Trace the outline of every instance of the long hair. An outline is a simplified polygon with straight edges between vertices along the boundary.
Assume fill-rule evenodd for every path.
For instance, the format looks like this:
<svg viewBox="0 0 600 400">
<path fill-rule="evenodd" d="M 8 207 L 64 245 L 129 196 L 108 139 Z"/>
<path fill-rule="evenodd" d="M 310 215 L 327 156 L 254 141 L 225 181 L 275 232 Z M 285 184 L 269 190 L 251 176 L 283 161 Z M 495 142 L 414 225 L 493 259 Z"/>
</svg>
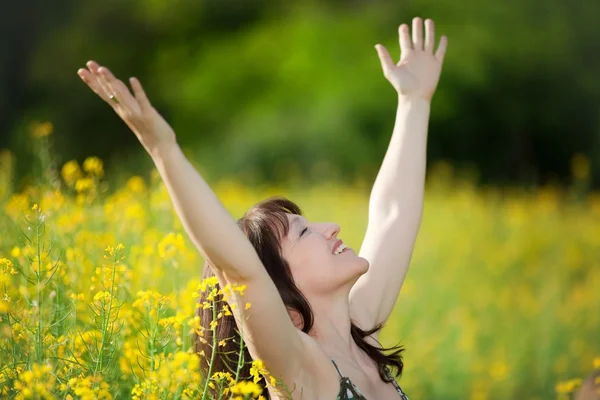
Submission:
<svg viewBox="0 0 600 400">
<path fill-rule="evenodd" d="M 299 329 L 308 334 L 314 322 L 311 306 L 294 282 L 289 265 L 282 256 L 280 237 L 285 237 L 289 231 L 289 221 L 286 214 L 302 215 L 300 208 L 290 200 L 280 197 L 272 197 L 257 204 L 236 222 L 253 246 L 270 277 L 273 281 L 287 309 L 297 313 L 301 318 Z M 225 346 L 217 349 L 218 353 L 213 364 L 211 372 L 233 372 L 242 356 L 242 366 L 240 379 L 249 379 L 252 360 L 247 348 L 240 354 L 240 337 L 237 325 L 233 316 L 226 316 L 221 318 L 216 330 L 217 341 L 226 340 Z M 356 344 L 372 359 L 377 363 L 379 375 L 383 381 L 390 382 L 385 367 L 392 367 L 396 372 L 396 376 L 401 376 L 403 368 L 402 354 L 404 347 L 397 345 L 389 348 L 377 347 L 368 343 L 364 338 L 380 330 L 383 324 L 379 324 L 367 330 L 363 330 L 351 322 L 351 335 Z M 202 353 L 206 359 L 211 359 L 213 349 L 210 344 L 212 340 L 210 325 L 213 315 L 211 310 L 198 307 L 197 314 L 200 318 L 200 323 L 207 333 L 202 342 L 195 334 L 193 338 L 196 353 Z M 202 279 L 216 275 L 211 266 L 205 262 Z M 268 399 L 270 398 L 263 379 L 258 383 L 265 389 L 263 395 Z M 201 368 L 206 377 L 209 365 L 201 361 Z M 200 293 L 199 304 L 207 300 L 208 293 Z"/>
</svg>

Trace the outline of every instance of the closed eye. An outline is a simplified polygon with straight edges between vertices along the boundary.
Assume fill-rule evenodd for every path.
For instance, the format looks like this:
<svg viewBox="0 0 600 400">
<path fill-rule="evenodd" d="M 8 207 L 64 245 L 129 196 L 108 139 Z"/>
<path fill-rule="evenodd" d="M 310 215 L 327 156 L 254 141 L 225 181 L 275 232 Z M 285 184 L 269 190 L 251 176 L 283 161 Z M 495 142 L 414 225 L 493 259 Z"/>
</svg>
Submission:
<svg viewBox="0 0 600 400">
<path fill-rule="evenodd" d="M 300 237 L 306 232 L 308 228 L 306 226 L 301 232 L 299 236 Z"/>
</svg>

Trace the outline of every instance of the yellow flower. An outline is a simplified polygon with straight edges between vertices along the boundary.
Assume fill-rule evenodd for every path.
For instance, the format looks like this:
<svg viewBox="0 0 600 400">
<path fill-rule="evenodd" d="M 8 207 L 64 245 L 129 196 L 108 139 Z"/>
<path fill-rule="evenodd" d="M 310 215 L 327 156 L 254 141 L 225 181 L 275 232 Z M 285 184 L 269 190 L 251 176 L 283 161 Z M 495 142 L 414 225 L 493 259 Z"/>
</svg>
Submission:
<svg viewBox="0 0 600 400">
<path fill-rule="evenodd" d="M 253 380 L 256 384 L 261 378 L 261 376 L 266 370 L 266 369 L 262 360 L 254 360 L 250 369 L 250 373 L 253 378 Z"/>
<path fill-rule="evenodd" d="M 13 274 L 13 275 L 18 273 L 17 272 L 12 261 L 6 258 L 0 258 L 0 273 L 4 274 L 8 273 Z"/>
<path fill-rule="evenodd" d="M 107 259 L 111 257 L 121 256 L 121 260 L 123 257 L 121 250 L 125 250 L 125 246 L 121 243 L 120 243 L 115 246 L 115 247 L 108 245 L 104 251 L 106 252 L 104 258 Z"/>
<path fill-rule="evenodd" d="M 206 278 L 201 281 L 198 285 L 197 287 L 197 291 L 204 292 L 209 288 L 211 288 L 215 287 L 218 283 L 218 278 L 215 276 L 211 276 L 213 277 Z"/>
<path fill-rule="evenodd" d="M 5 207 L 6 212 L 11 215 L 15 216 L 27 211 L 29 208 L 29 197 L 25 194 L 20 193 L 16 193 L 11 196 L 8 202 Z"/>
<path fill-rule="evenodd" d="M 112 297 L 111 296 L 109 292 L 105 291 L 101 292 L 98 292 L 94 297 L 94 301 L 101 302 L 101 303 L 108 302 L 110 301 Z"/>
<path fill-rule="evenodd" d="M 76 181 L 81 178 L 83 174 L 77 161 L 76 160 L 72 160 L 63 165 L 61 172 L 61 175 L 66 184 L 71 187 L 74 186 Z"/>
<path fill-rule="evenodd" d="M 69 296 L 72 300 L 77 301 L 83 301 L 84 299 L 84 294 L 82 293 L 77 294 L 75 293 L 71 293 Z"/>
<path fill-rule="evenodd" d="M 146 214 L 146 212 L 144 208 L 141 204 L 137 203 L 138 204 L 134 203 L 127 206 L 125 210 L 125 216 L 127 220 L 136 220 L 141 221 L 145 218 Z"/>
<path fill-rule="evenodd" d="M 107 382 L 105 382 L 101 376 L 96 377 L 90 376 L 83 376 L 82 375 L 69 379 L 67 386 L 71 389 L 78 398 L 83 400 L 102 399 L 108 400 L 113 398 L 110 392 L 110 387 Z"/>
<path fill-rule="evenodd" d="M 215 296 L 217 296 L 218 292 L 216 288 L 213 288 L 207 296 L 207 300 L 211 302 L 215 301 Z"/>
<path fill-rule="evenodd" d="M 97 157 L 89 157 L 84 160 L 83 166 L 83 170 L 89 173 L 91 175 L 100 178 L 104 175 L 103 166 L 103 162 Z"/>
<path fill-rule="evenodd" d="M 255 398 L 262 394 L 262 389 L 259 385 L 254 382 L 250 381 L 241 381 L 237 383 L 237 384 L 230 388 L 231 392 L 234 394 L 243 395 L 241 396 L 249 395 Z"/>
<path fill-rule="evenodd" d="M 229 386 L 234 385 L 235 381 L 231 373 L 227 372 L 217 372 L 213 374 L 212 379 L 213 379 L 218 382 L 221 381 L 227 381 Z"/>
<path fill-rule="evenodd" d="M 566 394 L 571 393 L 576 389 L 582 384 L 582 379 L 578 378 L 577 379 L 573 379 L 557 384 L 555 388 L 556 392 L 560 394 Z"/>
<path fill-rule="evenodd" d="M 51 122 L 43 122 L 45 123 L 34 122 L 31 126 L 31 133 L 33 137 L 37 138 L 46 137 L 52 134 L 53 130 L 53 126 Z"/>
<path fill-rule="evenodd" d="M 223 312 L 225 316 L 231 316 L 233 315 L 231 311 L 230 310 L 229 306 L 226 304 L 224 304 L 223 307 Z"/>
<path fill-rule="evenodd" d="M 179 252 L 183 252 L 185 249 L 184 239 L 182 235 L 178 233 L 176 234 L 171 232 L 160 241 L 158 245 L 158 252 L 160 257 L 164 259 L 168 259 L 172 258 Z"/>
<path fill-rule="evenodd" d="M 170 303 L 169 297 L 163 295 L 157 292 L 153 291 L 138 291 L 137 296 L 138 298 L 133 302 L 132 307 L 144 312 L 162 310 L 166 305 Z"/>
<path fill-rule="evenodd" d="M 134 193 L 144 193 L 146 190 L 146 186 L 145 182 L 142 177 L 136 176 L 134 176 L 129 179 L 126 183 L 126 190 L 127 190 Z"/>
<path fill-rule="evenodd" d="M 506 379 L 509 373 L 508 369 L 508 365 L 504 362 L 500 360 L 495 360 L 492 364 L 490 368 L 490 374 L 493 379 L 500 381 Z"/>
<path fill-rule="evenodd" d="M 245 284 L 241 284 L 243 285 L 234 285 L 232 289 L 240 294 L 240 296 L 244 296 L 245 292 L 245 291 L 247 287 Z"/>
<path fill-rule="evenodd" d="M 34 398 L 55 398 L 52 394 L 56 380 L 55 376 L 52 372 L 52 367 L 46 364 L 42 365 L 36 364 L 35 363 L 31 366 L 31 370 L 24 371 L 18 376 L 18 380 L 14 384 L 14 388 L 19 391 L 17 397 L 19 399 Z"/>
<path fill-rule="evenodd" d="M 75 190 L 80 193 L 83 192 L 93 189 L 95 186 L 93 179 L 89 178 L 80 178 L 82 179 L 77 179 L 75 183 Z"/>
<path fill-rule="evenodd" d="M 276 387 L 278 382 L 277 383 L 277 379 L 271 375 L 270 377 L 269 375 L 269 381 L 271 386 Z"/>
<path fill-rule="evenodd" d="M 19 257 L 21 254 L 21 250 L 20 248 L 15 246 L 11 251 L 11 256 L 17 258 L 15 257 Z"/>
</svg>

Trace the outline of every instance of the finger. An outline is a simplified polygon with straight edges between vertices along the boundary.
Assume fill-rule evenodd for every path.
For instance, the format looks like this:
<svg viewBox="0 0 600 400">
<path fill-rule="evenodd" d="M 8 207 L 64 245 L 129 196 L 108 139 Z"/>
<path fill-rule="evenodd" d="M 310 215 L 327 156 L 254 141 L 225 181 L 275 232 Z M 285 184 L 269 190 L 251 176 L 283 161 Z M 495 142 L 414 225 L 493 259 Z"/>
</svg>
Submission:
<svg viewBox="0 0 600 400">
<path fill-rule="evenodd" d="M 402 24 L 399 28 L 399 37 L 401 53 L 401 57 L 403 57 L 412 51 L 413 47 L 409 32 L 409 28 L 407 24 Z"/>
<path fill-rule="evenodd" d="M 420 17 L 416 17 L 413 19 L 412 28 L 412 32 L 414 48 L 416 50 L 423 50 L 423 25 L 422 20 Z"/>
<path fill-rule="evenodd" d="M 104 100 L 108 102 L 108 95 L 103 88 L 98 80 L 89 70 L 84 68 L 80 68 L 77 72 L 78 76 L 81 78 L 83 82 L 87 84 L 92 90 L 95 93 Z"/>
<path fill-rule="evenodd" d="M 97 78 L 100 85 L 106 94 L 108 99 L 107 101 L 111 107 L 113 107 L 117 112 L 119 109 L 119 100 L 115 101 L 111 96 L 116 96 L 115 89 L 111 88 L 106 78 L 102 72 L 102 68 L 98 68 L 94 74 Z"/>
<path fill-rule="evenodd" d="M 98 63 L 92 60 L 91 60 L 86 63 L 87 69 L 81 69 L 77 72 L 83 72 L 80 75 L 93 90 L 105 100 L 107 100 L 109 93 L 105 89 L 100 81 L 99 76 L 97 71 L 99 67 Z"/>
<path fill-rule="evenodd" d="M 91 73 L 100 89 L 104 94 L 103 99 L 112 107 L 116 105 L 114 101 L 110 99 L 110 96 L 114 94 L 112 90 L 101 73 L 100 66 L 96 63 L 92 61 L 88 61 L 87 65 Z"/>
<path fill-rule="evenodd" d="M 108 68 L 104 67 L 100 67 L 98 71 L 102 79 L 104 86 L 107 87 L 111 94 L 116 97 L 117 101 L 110 100 L 113 106 L 118 109 L 120 106 L 124 111 L 133 112 L 139 112 L 140 108 L 135 98 L 131 94 L 126 85 L 120 80 L 116 78 Z"/>
<path fill-rule="evenodd" d="M 443 62 L 446 52 L 448 42 L 448 38 L 446 36 L 442 36 L 438 45 L 438 48 L 435 54 L 436 59 L 441 63 Z"/>
<path fill-rule="evenodd" d="M 375 47 L 377 51 L 381 64 L 384 75 L 385 76 L 387 77 L 389 73 L 394 67 L 395 65 L 387 49 L 383 46 L 379 44 L 378 43 Z"/>
<path fill-rule="evenodd" d="M 142 110 L 149 108 L 151 105 L 141 84 L 137 78 L 133 77 L 129 80 L 136 99 Z"/>
<path fill-rule="evenodd" d="M 424 47 L 425 51 L 431 54 L 433 52 L 435 44 L 435 25 L 432 19 L 426 19 L 425 22 L 425 43 Z"/>
<path fill-rule="evenodd" d="M 98 70 L 100 66 L 98 63 L 92 60 L 91 60 L 87 62 L 86 65 L 91 72 L 95 74 Z"/>
<path fill-rule="evenodd" d="M 86 63 L 86 65 L 92 76 L 92 79 L 94 83 L 98 88 L 104 95 L 103 98 L 108 102 L 108 96 L 111 94 L 105 86 L 102 81 L 98 70 L 100 66 L 96 61 L 91 60 Z"/>
</svg>

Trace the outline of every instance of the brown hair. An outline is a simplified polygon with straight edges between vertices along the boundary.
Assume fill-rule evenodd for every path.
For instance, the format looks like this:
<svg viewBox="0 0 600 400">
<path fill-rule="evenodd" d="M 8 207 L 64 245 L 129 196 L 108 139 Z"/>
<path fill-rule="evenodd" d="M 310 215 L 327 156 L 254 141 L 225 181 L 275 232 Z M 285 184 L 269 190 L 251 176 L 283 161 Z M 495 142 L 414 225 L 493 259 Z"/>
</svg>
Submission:
<svg viewBox="0 0 600 400">
<path fill-rule="evenodd" d="M 287 309 L 298 313 L 301 318 L 301 330 L 308 334 L 313 324 L 313 314 L 310 304 L 295 284 L 288 264 L 282 256 L 280 237 L 285 237 L 289 230 L 289 222 L 286 214 L 302 215 L 300 208 L 290 200 L 280 197 L 273 197 L 259 203 L 250 209 L 237 223 L 254 247 L 267 272 L 278 290 Z M 216 331 L 217 341 L 228 339 L 225 346 L 218 349 L 218 353 L 210 373 L 220 372 L 234 372 L 240 356 L 244 358 L 240 379 L 248 379 L 252 360 L 247 348 L 240 354 L 240 336 L 233 316 L 222 317 Z M 377 347 L 368 343 L 364 338 L 382 329 L 383 323 L 365 331 L 351 323 L 351 334 L 356 344 L 372 359 L 377 363 L 380 377 L 386 382 L 390 381 L 385 372 L 387 366 L 394 368 L 398 377 L 402 374 L 403 364 L 401 353 L 405 349 L 399 345 L 388 348 Z M 198 307 L 197 312 L 201 324 L 209 335 L 203 336 L 208 342 L 202 343 L 195 335 L 193 339 L 196 352 L 204 352 L 205 358 L 210 360 L 213 350 L 210 344 L 212 340 L 212 333 L 209 328 L 212 317 L 211 310 Z M 202 279 L 214 276 L 211 265 L 205 264 Z M 201 367 L 206 376 L 209 366 L 203 361 Z M 201 294 L 198 303 L 206 301 L 207 293 Z M 266 389 L 263 395 L 268 399 L 269 395 Z M 264 380 L 259 382 L 265 388 Z"/>
</svg>

